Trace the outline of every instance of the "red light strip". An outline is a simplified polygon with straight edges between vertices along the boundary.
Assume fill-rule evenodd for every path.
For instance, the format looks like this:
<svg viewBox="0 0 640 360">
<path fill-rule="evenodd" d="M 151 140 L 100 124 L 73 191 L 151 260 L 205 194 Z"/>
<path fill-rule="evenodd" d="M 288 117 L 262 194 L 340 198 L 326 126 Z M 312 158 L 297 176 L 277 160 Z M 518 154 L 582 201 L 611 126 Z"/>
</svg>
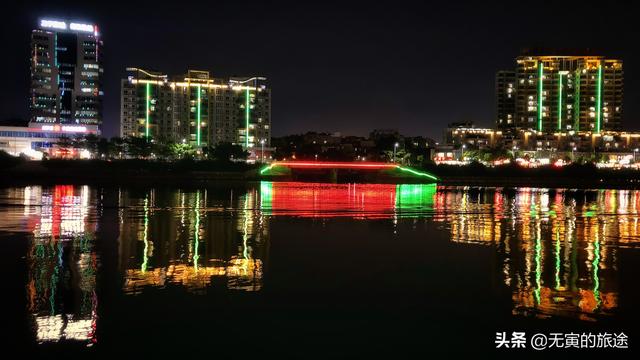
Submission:
<svg viewBox="0 0 640 360">
<path fill-rule="evenodd" d="M 396 168 L 399 166 L 396 164 L 383 163 L 369 162 L 313 162 L 291 161 L 287 161 L 285 162 L 275 162 L 271 164 L 271 167 L 279 166 L 283 166 L 291 168 L 349 168 L 360 169 L 364 168 L 369 169 L 375 169 Z"/>
</svg>

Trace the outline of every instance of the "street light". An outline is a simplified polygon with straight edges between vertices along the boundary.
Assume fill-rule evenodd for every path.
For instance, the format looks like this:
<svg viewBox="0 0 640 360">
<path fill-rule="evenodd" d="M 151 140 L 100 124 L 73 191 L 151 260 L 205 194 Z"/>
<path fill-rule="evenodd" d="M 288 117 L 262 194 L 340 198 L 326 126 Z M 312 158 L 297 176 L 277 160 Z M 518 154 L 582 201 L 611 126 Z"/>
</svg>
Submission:
<svg viewBox="0 0 640 360">
<path fill-rule="evenodd" d="M 577 148 L 575 147 L 576 146 L 572 147 L 572 155 L 571 157 L 572 161 L 575 161 L 574 151 L 575 152 Z"/>
<path fill-rule="evenodd" d="M 393 157 L 392 162 L 396 163 L 396 149 L 399 145 L 399 144 L 397 141 L 394 145 L 393 152 Z"/>
<path fill-rule="evenodd" d="M 262 161 L 264 164 L 264 147 L 265 139 L 261 139 L 260 141 L 261 145 L 261 155 Z"/>
</svg>

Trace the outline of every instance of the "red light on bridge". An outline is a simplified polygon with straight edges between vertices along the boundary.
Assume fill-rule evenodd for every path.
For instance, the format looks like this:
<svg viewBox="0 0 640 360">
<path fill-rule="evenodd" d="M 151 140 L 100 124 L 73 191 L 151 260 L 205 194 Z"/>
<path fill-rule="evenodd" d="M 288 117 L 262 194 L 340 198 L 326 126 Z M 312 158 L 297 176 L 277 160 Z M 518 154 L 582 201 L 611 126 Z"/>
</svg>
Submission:
<svg viewBox="0 0 640 360">
<path fill-rule="evenodd" d="M 365 169 L 370 170 L 393 169 L 397 169 L 403 172 L 412 174 L 416 176 L 426 177 L 433 181 L 438 181 L 437 177 L 428 173 L 417 171 L 407 167 L 404 167 L 394 163 L 370 162 L 328 162 L 306 161 L 282 161 L 280 162 L 274 162 L 266 166 L 260 170 L 260 175 L 264 174 L 275 167 L 318 169 Z"/>
<path fill-rule="evenodd" d="M 275 162 L 270 165 L 273 166 L 283 166 L 291 168 L 341 168 L 364 169 L 375 169 L 396 168 L 399 166 L 396 164 L 385 163 L 371 162 L 317 162 L 311 161 L 307 162 L 303 161 L 287 161 L 283 162 Z"/>
</svg>

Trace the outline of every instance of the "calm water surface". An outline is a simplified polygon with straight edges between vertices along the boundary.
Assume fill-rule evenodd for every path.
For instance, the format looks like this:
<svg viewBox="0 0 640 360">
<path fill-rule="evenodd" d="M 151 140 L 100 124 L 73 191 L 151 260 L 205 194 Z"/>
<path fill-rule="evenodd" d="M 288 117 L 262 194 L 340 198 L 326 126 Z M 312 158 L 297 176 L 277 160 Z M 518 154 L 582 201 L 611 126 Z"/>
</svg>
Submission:
<svg viewBox="0 0 640 360">
<path fill-rule="evenodd" d="M 173 354 L 184 357 L 231 355 L 244 357 L 258 355 L 324 356 L 338 353 L 381 354 L 494 351 L 496 331 L 624 332 L 629 336 L 632 349 L 637 332 L 640 264 L 640 192 L 614 190 L 506 189 L 448 188 L 431 185 L 390 185 L 281 183 L 261 183 L 200 188 L 108 188 L 70 185 L 0 188 L 0 231 L 5 322 L 12 335 L 1 335 L 7 345 L 28 353 L 88 356 L 116 354 L 150 356 Z"/>
</svg>

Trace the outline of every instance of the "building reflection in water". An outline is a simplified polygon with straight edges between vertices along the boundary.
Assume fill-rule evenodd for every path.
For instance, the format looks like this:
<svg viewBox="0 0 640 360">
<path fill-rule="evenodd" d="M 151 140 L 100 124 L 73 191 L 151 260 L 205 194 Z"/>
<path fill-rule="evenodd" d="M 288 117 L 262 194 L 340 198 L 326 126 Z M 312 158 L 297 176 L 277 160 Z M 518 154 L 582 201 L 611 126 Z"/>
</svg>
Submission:
<svg viewBox="0 0 640 360">
<path fill-rule="evenodd" d="M 432 185 L 385 185 L 278 183 L 262 182 L 261 187 L 262 198 L 261 209 L 268 215 L 288 215 L 304 217 L 322 217 L 345 216 L 359 219 L 423 217 L 444 223 L 450 229 L 452 242 L 495 246 L 498 252 L 502 268 L 501 276 L 504 283 L 512 292 L 514 314 L 519 315 L 576 317 L 585 320 L 594 320 L 599 316 L 610 314 L 617 308 L 617 268 L 616 251 L 620 247 L 637 245 L 640 225 L 637 209 L 640 204 L 640 192 L 608 190 L 592 191 L 555 191 L 524 188 L 510 191 L 436 187 Z"/>
<path fill-rule="evenodd" d="M 618 307 L 617 253 L 621 247 L 638 247 L 640 236 L 640 192 L 611 190 L 583 191 L 528 189 L 504 190 L 453 188 L 419 185 L 312 184 L 263 182 L 258 186 L 242 190 L 221 189 L 177 190 L 118 190 L 119 234 L 119 266 L 124 278 L 124 291 L 132 296 L 148 289 L 183 289 L 198 295 L 214 288 L 236 291 L 257 291 L 262 289 L 263 273 L 268 263 L 269 217 L 288 216 L 320 218 L 349 217 L 356 219 L 380 219 L 439 222 L 448 231 L 452 242 L 496 247 L 500 264 L 500 282 L 511 292 L 514 315 L 545 317 L 557 316 L 593 320 L 614 313 Z M 96 342 L 97 306 L 96 275 L 100 262 L 94 247 L 100 201 L 97 191 L 84 186 L 13 188 L 7 198 L 22 201 L 19 215 L 10 207 L 4 210 L 3 228 L 26 229 L 33 234 L 27 258 L 28 264 L 27 303 L 38 343 L 77 339 L 91 345 Z"/>
<path fill-rule="evenodd" d="M 87 186 L 62 186 L 49 188 L 29 187 L 14 190 L 23 194 L 13 194 L 13 198 L 24 198 L 24 218 L 33 235 L 27 255 L 27 261 L 29 270 L 27 288 L 28 311 L 33 317 L 33 326 L 37 343 L 65 341 L 83 341 L 90 345 L 97 342 L 96 333 L 98 299 L 96 293 L 96 275 L 99 262 L 94 247 L 95 221 L 89 221 L 90 211 L 89 204 L 92 194 Z"/>
<path fill-rule="evenodd" d="M 597 191 L 552 191 L 544 189 L 520 189 L 513 191 L 490 190 L 486 191 L 450 189 L 439 191 L 436 196 L 436 219 L 450 223 L 452 241 L 458 242 L 491 245 L 497 248 L 502 264 L 503 283 L 511 289 L 515 314 L 543 317 L 556 316 L 576 317 L 585 320 L 593 320 L 613 313 L 618 306 L 617 261 L 617 252 L 620 247 L 637 246 L 640 223 L 637 209 L 640 204 L 640 191 L 603 190 Z"/>
<path fill-rule="evenodd" d="M 257 189 L 250 189 L 237 195 L 231 190 L 227 200 L 219 200 L 225 197 L 220 194 L 210 198 L 207 190 L 196 190 L 189 192 L 178 190 L 165 191 L 149 190 L 139 197 L 123 190 L 120 195 L 120 260 L 125 276 L 124 290 L 129 294 L 138 294 L 146 288 L 165 288 L 171 286 L 178 286 L 195 293 L 205 292 L 210 286 L 227 288 L 231 290 L 256 291 L 261 289 L 268 234 L 268 224 L 257 209 L 260 195 Z"/>
</svg>

